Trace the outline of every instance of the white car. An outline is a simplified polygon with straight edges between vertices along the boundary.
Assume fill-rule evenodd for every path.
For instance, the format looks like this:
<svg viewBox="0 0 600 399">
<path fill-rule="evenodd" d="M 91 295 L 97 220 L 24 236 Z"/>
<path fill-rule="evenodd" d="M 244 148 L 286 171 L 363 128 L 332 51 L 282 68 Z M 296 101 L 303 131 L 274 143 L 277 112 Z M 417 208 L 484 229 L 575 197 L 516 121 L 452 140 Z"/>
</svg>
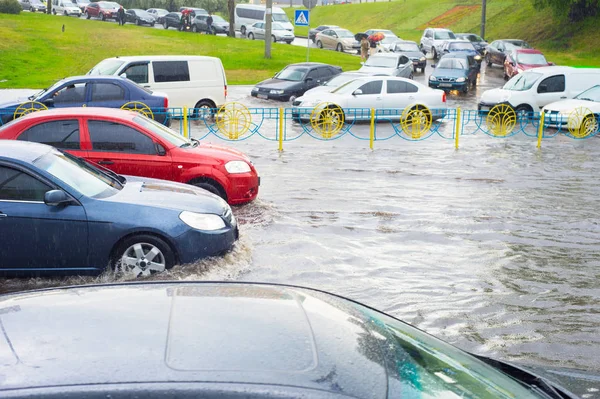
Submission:
<svg viewBox="0 0 600 399">
<path fill-rule="evenodd" d="M 285 42 L 291 44 L 295 37 L 293 33 L 285 28 L 284 26 L 278 23 L 273 22 L 271 28 L 271 38 L 272 42 Z M 261 40 L 265 40 L 266 30 L 266 22 L 257 22 L 247 28 L 247 35 L 248 39 L 253 40 L 257 39 Z"/>
<path fill-rule="evenodd" d="M 52 3 L 52 11 L 54 15 L 63 15 L 68 16 L 72 15 L 77 16 L 81 16 L 81 10 L 78 5 L 70 1 L 66 0 L 54 0 Z"/>
<path fill-rule="evenodd" d="M 322 85 L 313 88 L 305 92 L 303 96 L 311 95 L 316 93 L 325 92 L 330 92 L 336 89 L 342 85 L 352 80 L 373 75 L 357 71 L 352 71 L 350 72 L 344 72 L 333 77 Z"/>
<path fill-rule="evenodd" d="M 423 106 L 430 109 L 434 120 L 442 118 L 446 115 L 446 95 L 444 91 L 430 88 L 409 79 L 385 76 L 370 76 L 349 81 L 331 92 L 318 92 L 297 98 L 293 103 L 293 119 L 309 119 L 314 108 L 325 103 L 337 106 L 345 110 L 345 119 L 368 120 L 370 116 L 369 112 L 352 111 L 351 109 L 367 109 L 388 110 L 382 114 L 391 119 L 398 119 L 402 116 L 403 110 L 408 110 Z"/>
<path fill-rule="evenodd" d="M 595 133 L 598 129 L 598 118 L 600 115 L 600 85 L 596 85 L 573 98 L 548 104 L 542 110 L 544 117 L 546 123 L 552 126 L 565 126 L 576 129 L 580 127 L 585 120 L 586 130 L 589 129 L 591 133 Z"/>
<path fill-rule="evenodd" d="M 384 39 L 378 42 L 377 43 L 377 51 L 380 52 L 390 52 L 391 47 L 397 42 L 402 40 L 400 38 L 394 35 L 385 34 L 385 35 Z"/>
<path fill-rule="evenodd" d="M 381 75 L 387 75 L 412 79 L 413 75 L 413 62 L 407 57 L 405 55 L 393 53 L 378 53 L 369 57 L 368 59 L 359 70 L 359 72 Z"/>
</svg>

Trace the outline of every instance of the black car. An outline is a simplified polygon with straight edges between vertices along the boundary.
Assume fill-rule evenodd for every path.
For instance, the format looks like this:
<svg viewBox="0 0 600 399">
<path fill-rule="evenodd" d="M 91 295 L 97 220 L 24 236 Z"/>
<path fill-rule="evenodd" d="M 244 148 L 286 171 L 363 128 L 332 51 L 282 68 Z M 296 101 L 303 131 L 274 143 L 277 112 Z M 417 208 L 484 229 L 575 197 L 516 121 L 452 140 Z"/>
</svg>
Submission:
<svg viewBox="0 0 600 399">
<path fill-rule="evenodd" d="M 317 27 L 309 30 L 308 37 L 314 44 L 316 40 L 316 34 L 324 30 L 336 28 L 339 26 L 335 25 L 321 25 Z"/>
<path fill-rule="evenodd" d="M 514 50 L 521 49 L 529 49 L 531 48 L 525 41 L 516 39 L 504 39 L 502 40 L 497 40 L 491 43 L 486 49 L 485 56 L 485 60 L 488 66 L 492 66 L 492 64 L 495 64 L 503 66 L 507 54 L 508 54 Z"/>
<path fill-rule="evenodd" d="M 413 69 L 415 73 L 419 69 L 424 73 L 427 63 L 426 57 L 424 56 L 416 42 L 410 41 L 401 40 L 393 43 L 390 47 L 390 52 L 398 53 L 404 55 L 410 59 L 413 64 Z"/>
<path fill-rule="evenodd" d="M 476 50 L 477 51 L 482 55 L 483 55 L 488 44 L 485 40 L 478 35 L 470 33 L 457 33 L 455 35 L 457 39 L 466 40 L 472 43 Z"/>
<path fill-rule="evenodd" d="M 45 13 L 46 11 L 46 5 L 39 0 L 19 0 L 19 4 L 20 4 L 23 10 L 29 10 L 30 12 L 34 12 L 39 11 Z"/>
<path fill-rule="evenodd" d="M 208 15 L 197 15 L 192 21 L 192 32 L 204 32 L 212 34 L 228 34 L 229 30 L 229 23 L 221 17 L 217 15 L 212 15 L 213 20 L 212 27 L 212 31 L 209 32 L 207 23 Z"/>
<path fill-rule="evenodd" d="M 149 282 L 139 283 L 83 286 L 31 291 L 0 296 L 2 350 L 0 395 L 4 398 L 182 398 L 246 398 L 250 399 L 317 398 L 480 398 L 571 399 L 598 391 L 600 378 L 591 372 L 553 367 L 531 367 L 470 354 L 391 316 L 356 302 L 324 292 L 300 287 L 253 283 L 221 282 Z"/>
<path fill-rule="evenodd" d="M 271 79 L 266 80 L 259 83 L 252 89 L 251 96 L 265 99 L 272 99 L 282 101 L 292 101 L 296 98 L 302 96 L 306 91 L 324 83 L 334 76 L 342 72 L 341 67 L 326 64 L 311 62 L 288 65 Z"/>
<path fill-rule="evenodd" d="M 137 25 L 144 25 L 155 26 L 155 18 L 151 14 L 144 10 L 138 9 L 128 9 L 125 13 L 126 22 L 134 23 Z"/>
<path fill-rule="evenodd" d="M 167 29 L 171 27 L 174 27 L 178 29 L 181 27 L 181 21 L 182 13 L 180 12 L 172 12 L 166 15 L 165 14 L 163 21 L 163 25 L 164 29 Z"/>
</svg>

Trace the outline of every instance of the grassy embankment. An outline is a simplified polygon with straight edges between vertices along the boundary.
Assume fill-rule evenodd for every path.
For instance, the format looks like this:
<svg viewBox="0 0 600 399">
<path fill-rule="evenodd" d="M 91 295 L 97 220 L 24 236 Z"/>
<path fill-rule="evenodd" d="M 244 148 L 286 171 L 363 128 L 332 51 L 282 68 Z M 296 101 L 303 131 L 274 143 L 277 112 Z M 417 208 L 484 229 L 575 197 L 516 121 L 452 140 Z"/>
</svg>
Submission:
<svg viewBox="0 0 600 399">
<path fill-rule="evenodd" d="M 600 59 L 597 55 L 600 49 L 600 31 L 597 27 L 600 18 L 592 18 L 581 24 L 574 24 L 554 17 L 549 9 L 535 10 L 532 0 L 487 0 L 487 16 L 486 37 L 488 41 L 504 38 L 518 38 L 523 39 L 544 52 L 550 60 L 558 64 L 580 66 L 600 66 Z M 359 32 L 371 28 L 388 28 L 404 39 L 419 41 L 425 27 L 430 26 L 451 28 L 454 32 L 470 32 L 479 33 L 480 29 L 481 0 L 399 0 L 390 2 L 335 5 L 315 8 L 311 13 L 311 26 L 317 26 L 321 24 L 335 24 L 355 32 Z M 307 29 L 298 27 L 296 31 L 296 35 L 307 35 Z M 286 9 L 292 20 L 294 9 Z"/>
<path fill-rule="evenodd" d="M 135 26 L 130 24 L 121 27 L 113 23 L 39 14 L 23 13 L 19 15 L 0 14 L 0 88 L 43 88 L 64 77 L 83 74 L 102 59 L 116 56 L 152 54 L 157 55 L 175 54 L 216 56 L 221 58 L 225 67 L 229 84 L 252 84 L 272 76 L 287 64 L 305 61 L 306 50 L 300 47 L 277 43 L 273 47 L 271 60 L 264 59 L 264 42 L 235 39 L 224 37 L 179 32 L 173 29 L 166 30 Z M 353 70 L 359 67 L 360 58 L 325 50 L 311 51 L 311 61 L 324 62 L 342 66 L 346 70 Z M 61 32 L 64 23 L 66 32 Z"/>
</svg>

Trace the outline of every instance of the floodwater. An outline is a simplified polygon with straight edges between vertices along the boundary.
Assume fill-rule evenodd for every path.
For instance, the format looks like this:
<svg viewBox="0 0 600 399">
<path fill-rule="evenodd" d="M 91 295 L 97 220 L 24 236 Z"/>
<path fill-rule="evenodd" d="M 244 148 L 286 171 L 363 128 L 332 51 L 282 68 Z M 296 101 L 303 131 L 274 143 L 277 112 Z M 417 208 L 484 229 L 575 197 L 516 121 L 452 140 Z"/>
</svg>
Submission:
<svg viewBox="0 0 600 399">
<path fill-rule="evenodd" d="M 561 135 L 545 141 L 539 151 L 534 138 L 523 135 L 503 139 L 477 134 L 462 139 L 459 151 L 454 149 L 453 142 L 436 136 L 413 143 L 399 138 L 376 142 L 374 151 L 369 150 L 368 143 L 349 136 L 333 141 L 319 141 L 305 135 L 295 141 L 284 143 L 284 152 L 278 153 L 277 143 L 257 137 L 226 144 L 248 153 L 263 179 L 258 201 L 233 209 L 241 224 L 241 240 L 227 256 L 178 267 L 153 279 L 262 281 L 302 285 L 334 292 L 376 307 L 467 350 L 486 355 L 532 363 L 600 370 L 600 221 L 598 216 L 600 139 L 574 140 Z M 38 279 L 2 280 L 3 292 L 51 286 L 115 281 L 109 273 L 98 278 Z M 251 107 L 283 105 L 250 98 L 249 87 L 232 87 L 230 100 L 240 101 Z M 449 96 L 449 107 L 474 108 L 481 88 L 465 97 Z M 480 82 L 482 89 L 502 85 L 500 68 L 482 72 Z M 224 144 L 220 139 L 212 136 L 203 141 Z"/>
</svg>

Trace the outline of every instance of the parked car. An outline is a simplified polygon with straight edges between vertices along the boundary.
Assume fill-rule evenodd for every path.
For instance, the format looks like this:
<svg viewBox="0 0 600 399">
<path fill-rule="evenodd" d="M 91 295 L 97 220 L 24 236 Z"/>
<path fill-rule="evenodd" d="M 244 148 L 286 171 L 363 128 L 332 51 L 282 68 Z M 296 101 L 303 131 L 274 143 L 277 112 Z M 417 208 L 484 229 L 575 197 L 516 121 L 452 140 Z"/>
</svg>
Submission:
<svg viewBox="0 0 600 399">
<path fill-rule="evenodd" d="M 447 29 L 437 28 L 427 28 L 424 32 L 420 41 L 420 47 L 423 53 L 432 53 L 433 59 L 437 59 L 441 55 L 443 54 L 442 49 L 443 44 L 448 40 L 456 39 L 456 37 L 452 31 Z"/>
<path fill-rule="evenodd" d="M 294 34 L 290 31 L 284 28 L 284 26 L 278 23 L 273 22 L 271 26 L 271 42 L 286 42 L 287 44 L 291 44 L 295 38 Z M 266 23 L 262 22 L 257 22 L 252 25 L 247 27 L 247 36 L 249 40 L 265 40 L 266 30 Z"/>
<path fill-rule="evenodd" d="M 192 13 L 191 12 L 192 17 L 194 17 L 198 15 L 208 15 L 208 13 L 205 9 L 193 7 L 182 6 L 181 8 L 180 6 L 179 12 L 181 12 L 186 9 L 191 11 Z"/>
<path fill-rule="evenodd" d="M 4 246 L 10 251 L 0 251 L 0 273 L 5 275 L 78 274 L 99 274 L 107 268 L 120 266 L 126 275 L 145 276 L 169 269 L 176 264 L 186 264 L 208 256 L 218 255 L 231 248 L 238 236 L 237 224 L 229 206 L 220 198 L 200 188 L 160 180 L 121 176 L 104 172 L 81 159 L 42 144 L 18 141 L 3 141 L 0 147 L 0 198 L 2 221 L 0 228 Z"/>
<path fill-rule="evenodd" d="M 78 5 L 74 3 L 70 0 L 52 0 L 52 13 L 55 15 L 74 16 L 81 17 L 81 10 Z"/>
<path fill-rule="evenodd" d="M 376 43 L 377 51 L 378 52 L 390 52 L 390 48 L 397 42 L 401 40 L 399 37 L 385 34 L 383 39 L 379 41 Z"/>
<path fill-rule="evenodd" d="M 519 117 L 526 117 L 533 112 L 537 112 L 546 105 L 557 101 L 571 99 L 593 86 L 600 85 L 600 68 L 587 68 L 583 69 L 559 66 L 548 66 L 534 69 L 520 73 L 511 79 L 500 89 L 493 89 L 483 92 L 478 105 L 478 109 L 485 113 L 498 104 L 506 104 L 511 106 L 517 113 Z"/>
<path fill-rule="evenodd" d="M 464 40 L 449 40 L 442 45 L 442 50 L 443 54 L 453 53 L 456 52 L 472 56 L 479 65 L 481 64 L 482 58 L 479 53 L 471 42 Z"/>
<path fill-rule="evenodd" d="M 202 143 L 188 139 L 160 124 L 136 112 L 101 108 L 64 108 L 59 110 L 45 111 L 29 114 L 0 129 L 0 139 L 33 141 L 50 145 L 107 168 L 118 174 L 146 177 L 190 184 L 204 189 L 226 200 L 231 205 L 243 204 L 254 200 L 258 195 L 259 177 L 250 159 L 241 152 L 221 146 Z"/>
<path fill-rule="evenodd" d="M 168 96 L 171 107 L 181 108 L 185 107 L 196 109 L 216 109 L 225 103 L 227 98 L 227 80 L 221 60 L 217 57 L 201 56 L 155 56 L 143 55 L 109 58 L 104 60 L 92 68 L 87 74 L 94 75 L 122 76 L 141 85 L 148 89 L 164 93 Z"/>
<path fill-rule="evenodd" d="M 488 43 L 482 38 L 478 35 L 470 33 L 456 33 L 455 35 L 457 39 L 466 40 L 470 41 L 474 46 L 476 50 L 481 54 L 479 55 L 484 55 L 485 50 L 488 45 Z"/>
<path fill-rule="evenodd" d="M 418 68 L 424 73 L 427 63 L 427 58 L 423 55 L 416 42 L 410 41 L 402 41 L 395 41 L 390 48 L 390 52 L 397 54 L 404 55 L 412 61 L 413 67 L 413 71 L 416 72 Z"/>
<path fill-rule="evenodd" d="M 600 118 L 600 85 L 596 85 L 571 99 L 554 102 L 543 107 L 542 111 L 545 115 L 545 123 L 554 126 L 567 126 L 570 128 L 579 128 L 583 125 L 589 134 L 596 134 L 598 131 Z M 577 118 L 573 116 L 577 110 L 580 114 Z M 585 114 L 581 115 L 582 110 Z"/>
<path fill-rule="evenodd" d="M 432 65 L 435 69 L 429 78 L 429 87 L 447 90 L 458 90 L 464 93 L 468 93 L 470 87 L 475 87 L 477 83 L 477 77 L 480 68 L 479 65 L 473 56 L 456 52 L 443 55 L 440 59 L 437 65 Z"/>
<path fill-rule="evenodd" d="M 162 22 L 164 29 L 168 29 L 172 27 L 179 29 L 181 28 L 182 24 L 181 22 L 182 14 L 181 12 L 173 12 L 169 13 L 163 17 L 163 22 Z"/>
<path fill-rule="evenodd" d="M 401 77 L 412 79 L 413 75 L 413 62 L 405 55 L 393 53 L 375 53 L 377 54 L 371 55 L 359 70 L 359 72 L 385 75 Z"/>
<path fill-rule="evenodd" d="M 512 51 L 518 49 L 527 49 L 531 48 L 526 42 L 522 40 L 510 39 L 505 39 L 503 40 L 497 40 L 493 42 L 486 48 L 485 59 L 488 66 L 492 66 L 494 63 L 503 66 L 507 54 Z"/>
<path fill-rule="evenodd" d="M 372 74 L 355 71 L 351 71 L 349 72 L 343 72 L 339 74 L 334 76 L 330 79 L 321 85 L 313 88 L 305 92 L 303 96 L 307 96 L 322 92 L 326 92 L 331 91 L 354 79 L 370 76 Z"/>
<path fill-rule="evenodd" d="M 86 19 L 90 19 L 91 17 L 98 18 L 104 21 L 105 20 L 110 19 L 117 20 L 118 15 L 118 11 L 120 7 L 119 3 L 111 2 L 101 1 L 99 2 L 92 2 L 87 5 L 84 12 Z"/>
<path fill-rule="evenodd" d="M 322 291 L 289 285 L 234 282 L 169 281 L 54 288 L 1 295 L 3 337 L 9 344 L 9 360 L 0 364 L 0 374 L 6 377 L 2 387 L 3 396 L 14 399 L 35 396 L 45 398 L 56 397 L 56 392 L 71 398 L 109 397 L 180 398 L 340 398 L 478 398 L 575 399 L 598 391 L 598 373 L 548 366 L 529 366 L 470 354 L 400 320 L 361 303 Z"/>
<path fill-rule="evenodd" d="M 364 32 L 365 34 L 370 35 L 377 33 L 382 33 L 386 36 L 392 36 L 397 37 L 397 35 L 393 32 L 391 30 L 385 29 L 369 29 Z"/>
<path fill-rule="evenodd" d="M 324 30 L 331 29 L 339 28 L 339 26 L 335 25 L 321 25 L 317 27 L 310 29 L 308 35 L 309 40 L 310 40 L 314 43 L 316 43 L 316 34 Z"/>
<path fill-rule="evenodd" d="M 146 10 L 147 12 L 153 16 L 157 24 L 163 24 L 164 16 L 165 16 L 170 12 L 165 9 L 155 8 L 151 8 Z"/>
<path fill-rule="evenodd" d="M 84 13 L 85 9 L 85 7 L 91 2 L 88 0 L 75 0 L 74 2 L 80 9 L 82 14 Z"/>
<path fill-rule="evenodd" d="M 209 32 L 207 21 L 209 15 L 196 15 L 192 22 L 192 32 L 204 32 L 212 34 L 229 34 L 229 24 L 226 20 L 221 17 L 217 15 L 212 15 L 213 20 L 212 27 L 212 31 Z"/>
<path fill-rule="evenodd" d="M 19 0 L 19 4 L 20 4 L 23 10 L 28 10 L 31 12 L 35 12 L 37 11 L 45 13 L 46 11 L 46 5 L 39 0 Z"/>
<path fill-rule="evenodd" d="M 424 106 L 432 110 L 432 119 L 439 119 L 445 115 L 446 103 L 446 94 L 442 91 L 429 88 L 409 79 L 389 76 L 369 76 L 355 79 L 330 92 L 326 91 L 303 96 L 294 101 L 292 114 L 295 119 L 305 119 L 311 116 L 314 108 L 320 104 L 325 103 L 342 108 L 346 111 L 345 120 L 366 120 L 370 119 L 370 114 L 363 112 L 348 112 L 347 109 L 388 109 L 394 111 L 389 113 L 389 118 L 400 118 L 402 113 L 397 110 L 409 110 Z"/>
<path fill-rule="evenodd" d="M 171 123 L 168 114 L 168 97 L 160 93 L 154 93 L 137 85 L 132 81 L 121 77 L 105 76 L 77 76 L 62 79 L 49 88 L 29 97 L 25 102 L 34 101 L 42 104 L 49 108 L 80 107 L 97 107 L 120 108 L 127 103 L 134 101 L 143 103 L 153 111 L 155 119 L 162 123 Z M 24 101 L 0 104 L 0 114 L 3 124 L 13 119 L 16 110 Z"/>
<path fill-rule="evenodd" d="M 316 34 L 316 45 L 320 48 L 334 49 L 339 52 L 360 52 L 360 43 L 355 38 L 353 33 L 346 29 L 338 28 L 326 29 Z"/>
<path fill-rule="evenodd" d="M 242 36 L 246 36 L 248 31 L 248 27 L 258 22 L 266 22 L 265 15 L 267 11 L 266 5 L 258 4 L 246 4 L 240 3 L 235 6 L 234 28 L 240 31 Z M 294 27 L 283 9 L 276 7 L 271 7 L 271 18 L 273 23 L 279 23 L 284 29 L 289 31 L 294 35 Z"/>
<path fill-rule="evenodd" d="M 307 90 L 320 85 L 342 72 L 342 67 L 313 62 L 289 64 L 271 79 L 268 79 L 257 84 L 251 91 L 251 96 L 266 99 L 272 99 L 282 101 L 293 101 L 298 97 L 303 95 Z"/>
<path fill-rule="evenodd" d="M 533 49 L 521 49 L 517 50 L 514 50 L 507 55 L 504 64 L 504 77 L 506 81 L 521 72 L 535 68 L 554 65 L 553 63 L 547 61 L 545 57 L 541 51 Z"/>
<path fill-rule="evenodd" d="M 148 25 L 154 27 L 156 22 L 154 16 L 144 10 L 138 9 L 128 9 L 125 13 L 126 22 L 134 23 L 137 25 Z"/>
</svg>

